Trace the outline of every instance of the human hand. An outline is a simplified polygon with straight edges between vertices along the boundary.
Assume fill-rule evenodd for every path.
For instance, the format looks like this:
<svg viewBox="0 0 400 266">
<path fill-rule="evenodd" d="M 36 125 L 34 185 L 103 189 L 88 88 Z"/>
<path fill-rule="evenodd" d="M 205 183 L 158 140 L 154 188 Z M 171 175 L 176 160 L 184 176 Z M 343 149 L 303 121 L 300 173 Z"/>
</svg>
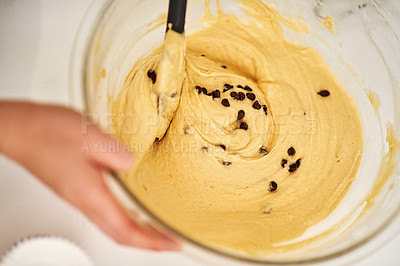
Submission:
<svg viewBox="0 0 400 266">
<path fill-rule="evenodd" d="M 80 114 L 67 108 L 48 105 L 40 105 L 23 102 L 0 102 L 0 151 L 23 166 L 58 194 L 83 212 L 86 216 L 106 233 L 119 243 L 152 250 L 179 250 L 180 244 L 168 236 L 146 226 L 146 230 L 131 220 L 109 191 L 101 174 L 106 171 L 112 171 L 119 172 L 128 170 L 134 160 L 131 154 L 125 150 L 123 146 L 109 135 L 105 134 L 97 127 L 93 125 L 83 125 L 84 117 Z"/>
</svg>

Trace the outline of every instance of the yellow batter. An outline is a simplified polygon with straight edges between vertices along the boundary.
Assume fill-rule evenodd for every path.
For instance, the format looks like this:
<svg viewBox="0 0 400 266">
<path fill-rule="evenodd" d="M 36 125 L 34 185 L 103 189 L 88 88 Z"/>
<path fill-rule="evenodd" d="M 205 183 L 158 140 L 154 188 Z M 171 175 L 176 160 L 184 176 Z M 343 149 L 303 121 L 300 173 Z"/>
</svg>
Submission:
<svg viewBox="0 0 400 266">
<path fill-rule="evenodd" d="M 202 29 L 186 37 L 169 30 L 164 45 L 148 56 L 137 61 L 118 96 L 112 103 L 113 124 L 119 138 L 126 143 L 136 155 L 139 161 L 136 167 L 124 177 L 126 183 L 144 204 L 176 229 L 199 241 L 251 253 L 267 252 L 282 248 L 275 245 L 298 237 L 308 228 L 327 217 L 335 208 L 348 189 L 357 173 L 363 148 L 362 129 L 358 111 L 353 101 L 319 54 L 312 48 L 287 41 L 283 34 L 282 26 L 297 32 L 307 32 L 305 24 L 284 19 L 275 9 L 257 0 L 243 4 L 242 9 L 249 16 L 243 20 L 219 10 L 217 17 L 213 17 L 207 8 L 203 20 L 207 25 Z"/>
</svg>

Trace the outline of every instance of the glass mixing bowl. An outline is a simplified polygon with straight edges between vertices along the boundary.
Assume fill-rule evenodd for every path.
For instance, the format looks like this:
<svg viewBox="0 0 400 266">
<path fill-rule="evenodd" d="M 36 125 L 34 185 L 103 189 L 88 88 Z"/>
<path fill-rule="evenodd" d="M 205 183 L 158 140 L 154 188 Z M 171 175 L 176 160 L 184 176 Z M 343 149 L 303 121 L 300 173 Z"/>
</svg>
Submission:
<svg viewBox="0 0 400 266">
<path fill-rule="evenodd" d="M 307 230 L 299 241 L 318 235 L 322 236 L 310 244 L 298 249 L 260 256 L 253 256 L 197 242 L 179 233 L 156 217 L 125 189 L 117 177 L 106 177 L 111 189 L 128 211 L 138 211 L 141 219 L 145 219 L 184 242 L 183 253 L 192 254 L 201 260 L 220 265 L 228 261 L 233 264 L 252 263 L 278 264 L 317 263 L 327 260 L 348 261 L 365 255 L 384 243 L 400 229 L 400 224 L 393 221 L 399 220 L 400 194 L 398 155 L 386 156 L 390 146 L 386 141 L 388 123 L 394 126 L 395 138 L 399 139 L 400 47 L 400 5 L 396 1 L 380 0 L 329 0 L 319 1 L 277 0 L 272 2 L 283 15 L 300 18 L 309 24 L 311 33 L 300 36 L 287 33 L 287 38 L 313 47 L 318 50 L 353 97 L 360 110 L 364 131 L 365 145 L 359 172 L 347 194 L 333 213 L 314 228 Z M 111 122 L 109 99 L 113 99 L 121 88 L 128 73 L 136 60 L 161 44 L 164 37 L 167 1 L 158 0 L 146 1 L 142 0 L 118 1 L 99 0 L 93 2 L 86 14 L 75 43 L 70 72 L 71 98 L 75 107 L 85 111 L 96 123 L 108 130 Z M 203 13 L 204 5 L 195 1 L 188 7 L 186 32 L 191 32 L 202 26 L 198 21 Z M 239 16 L 244 16 L 234 1 L 220 0 L 225 13 L 233 13 Z M 340 256 L 351 252 L 357 256 Z M 332 17 L 334 28 L 329 24 Z M 364 248 L 373 242 L 371 248 Z M 215 2 L 211 9 L 215 11 Z"/>
</svg>

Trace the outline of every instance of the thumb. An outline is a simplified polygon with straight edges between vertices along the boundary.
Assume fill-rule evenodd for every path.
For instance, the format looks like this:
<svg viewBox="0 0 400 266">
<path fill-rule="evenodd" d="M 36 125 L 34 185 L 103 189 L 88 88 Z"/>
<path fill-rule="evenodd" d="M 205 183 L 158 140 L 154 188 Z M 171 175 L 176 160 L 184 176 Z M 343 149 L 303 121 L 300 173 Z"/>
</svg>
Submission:
<svg viewBox="0 0 400 266">
<path fill-rule="evenodd" d="M 134 161 L 133 155 L 128 150 L 122 143 L 115 139 L 111 136 L 102 132 L 97 126 L 95 130 L 89 131 L 89 135 L 87 137 L 88 142 L 90 160 L 96 164 L 100 165 L 104 168 L 117 172 L 121 172 L 129 170 L 132 165 Z"/>
</svg>

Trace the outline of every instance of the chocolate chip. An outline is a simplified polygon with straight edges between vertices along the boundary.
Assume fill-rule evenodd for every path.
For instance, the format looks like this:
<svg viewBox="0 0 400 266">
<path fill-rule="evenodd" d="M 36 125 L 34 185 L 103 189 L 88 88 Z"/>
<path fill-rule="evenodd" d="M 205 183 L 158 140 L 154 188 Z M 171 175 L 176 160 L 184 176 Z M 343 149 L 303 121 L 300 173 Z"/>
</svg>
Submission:
<svg viewBox="0 0 400 266">
<path fill-rule="evenodd" d="M 239 127 L 241 129 L 247 130 L 248 128 L 248 127 L 247 123 L 243 122 L 242 121 Z"/>
<path fill-rule="evenodd" d="M 250 92 L 252 91 L 252 87 L 251 89 L 247 84 L 243 89 L 247 91 L 251 91 Z"/>
<path fill-rule="evenodd" d="M 331 93 L 327 90 L 322 90 L 317 93 L 318 94 L 323 97 L 328 97 L 330 94 Z"/>
<path fill-rule="evenodd" d="M 288 155 L 290 156 L 294 156 L 296 154 L 296 150 L 292 147 L 290 147 L 287 151 Z"/>
<path fill-rule="evenodd" d="M 223 64 L 220 66 L 225 69 L 227 68 L 227 66 Z"/>
<path fill-rule="evenodd" d="M 266 105 L 263 105 L 262 107 L 265 114 L 266 115 L 268 115 L 268 109 Z"/>
<path fill-rule="evenodd" d="M 229 84 L 224 84 L 223 88 L 224 86 L 223 93 L 233 88 L 233 86 Z"/>
<path fill-rule="evenodd" d="M 207 95 L 208 92 L 206 88 L 202 87 L 201 90 L 202 88 L 202 93 Z"/>
<path fill-rule="evenodd" d="M 252 107 L 255 109 L 259 110 L 261 107 L 261 106 L 257 100 L 253 103 Z"/>
<path fill-rule="evenodd" d="M 205 57 L 205 54 L 200 55 L 203 57 Z"/>
<path fill-rule="evenodd" d="M 275 181 L 271 181 L 269 184 L 269 189 L 267 189 L 271 192 L 272 192 L 276 191 L 278 186 L 276 182 Z"/>
<path fill-rule="evenodd" d="M 286 165 L 288 161 L 286 159 L 282 159 L 281 164 L 282 167 L 286 167 L 284 166 Z"/>
<path fill-rule="evenodd" d="M 219 146 L 224 150 L 226 150 L 226 146 L 222 144 L 220 145 Z"/>
<path fill-rule="evenodd" d="M 296 163 L 291 164 L 289 166 L 289 170 L 287 170 L 291 173 L 297 170 L 297 168 L 298 168 Z"/>
<path fill-rule="evenodd" d="M 228 166 L 232 164 L 232 162 L 224 161 L 223 160 L 223 164 L 224 166 Z"/>
<path fill-rule="evenodd" d="M 253 101 L 254 99 L 255 101 L 255 94 L 253 93 L 246 93 L 246 95 L 248 99 Z"/>
<path fill-rule="evenodd" d="M 200 94 L 202 92 L 202 88 L 199 86 L 195 86 L 195 88 L 198 94 Z"/>
<path fill-rule="evenodd" d="M 237 85 L 238 88 L 243 89 L 243 86 L 241 85 Z"/>
<path fill-rule="evenodd" d="M 216 90 L 212 92 L 212 96 L 213 100 L 215 98 L 220 98 L 220 91 L 218 90 Z"/>
<path fill-rule="evenodd" d="M 202 147 L 202 149 L 204 152 L 208 152 L 208 147 Z"/>
<path fill-rule="evenodd" d="M 259 153 L 267 155 L 265 154 L 269 154 L 268 153 L 267 149 L 263 146 L 261 148 L 260 146 Z"/>
<path fill-rule="evenodd" d="M 300 160 L 302 159 L 298 159 L 296 162 L 296 167 L 299 168 L 300 164 Z"/>
<path fill-rule="evenodd" d="M 156 82 L 157 75 L 155 71 L 153 69 L 149 69 L 147 73 L 148 78 L 149 78 L 151 79 L 153 84 Z"/>
<path fill-rule="evenodd" d="M 176 98 L 177 97 L 177 93 L 172 93 L 171 96 L 171 98 Z"/>
<path fill-rule="evenodd" d="M 230 94 L 230 95 L 232 98 L 237 100 L 238 98 L 238 93 L 234 91 L 233 90 Z"/>
<path fill-rule="evenodd" d="M 239 92 L 238 95 L 238 97 L 239 101 L 243 101 L 245 98 L 245 94 L 243 92 Z"/>
<path fill-rule="evenodd" d="M 229 107 L 230 105 L 229 100 L 227 99 L 223 99 L 221 102 L 222 105 L 226 107 Z"/>
<path fill-rule="evenodd" d="M 245 116 L 245 112 L 242 110 L 241 109 L 238 113 L 237 120 L 242 120 Z"/>
</svg>

